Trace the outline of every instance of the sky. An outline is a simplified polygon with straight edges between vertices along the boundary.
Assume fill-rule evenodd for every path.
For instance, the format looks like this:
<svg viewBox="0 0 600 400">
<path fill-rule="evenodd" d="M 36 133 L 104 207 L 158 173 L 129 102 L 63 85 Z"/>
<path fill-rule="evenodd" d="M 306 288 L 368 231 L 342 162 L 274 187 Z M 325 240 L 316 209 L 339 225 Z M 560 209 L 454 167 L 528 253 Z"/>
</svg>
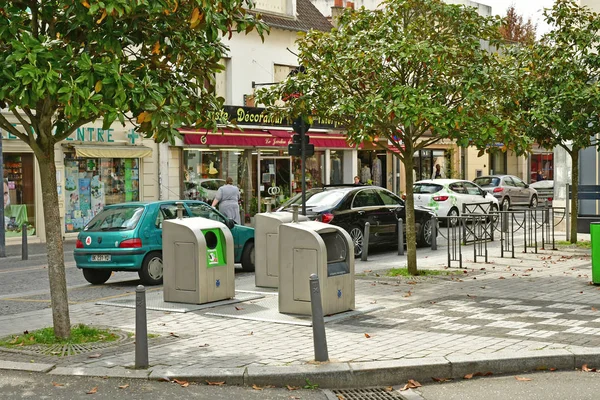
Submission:
<svg viewBox="0 0 600 400">
<path fill-rule="evenodd" d="M 505 16 L 507 8 L 514 4 L 517 14 L 522 15 L 525 22 L 530 16 L 534 25 L 537 24 L 537 36 L 539 37 L 551 29 L 544 21 L 542 12 L 544 8 L 551 8 L 554 3 L 554 0 L 475 0 L 482 4 L 488 5 L 492 7 L 492 14 L 497 15 Z"/>
</svg>

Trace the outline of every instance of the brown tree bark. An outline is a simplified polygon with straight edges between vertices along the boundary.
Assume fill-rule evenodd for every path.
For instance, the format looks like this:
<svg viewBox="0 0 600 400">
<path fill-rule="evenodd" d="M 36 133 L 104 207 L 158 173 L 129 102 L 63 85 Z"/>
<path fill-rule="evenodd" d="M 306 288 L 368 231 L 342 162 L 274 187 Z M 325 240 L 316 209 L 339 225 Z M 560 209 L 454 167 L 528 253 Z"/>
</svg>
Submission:
<svg viewBox="0 0 600 400">
<path fill-rule="evenodd" d="M 42 153 L 36 152 L 36 156 L 39 162 L 41 181 L 44 216 L 44 222 L 46 233 L 46 242 L 48 262 L 48 271 L 54 331 L 56 338 L 69 338 L 71 333 L 66 281 L 60 214 L 58 200 L 54 144 L 51 140 L 39 147 Z"/>
<path fill-rule="evenodd" d="M 572 243 L 576 243 L 578 239 L 577 236 L 578 212 L 578 197 L 579 175 L 579 148 L 574 147 L 571 151 L 570 155 L 572 159 L 572 185 L 571 211 L 570 242 Z M 568 192 L 567 195 L 568 198 Z"/>
<path fill-rule="evenodd" d="M 413 168 L 414 168 L 412 143 L 410 141 L 406 141 L 404 154 L 405 154 L 404 160 L 406 189 L 405 209 L 406 221 L 406 229 L 407 263 L 407 270 L 410 275 L 417 275 L 418 273 L 416 251 L 416 242 L 415 217 L 414 206 L 413 183 Z"/>
</svg>

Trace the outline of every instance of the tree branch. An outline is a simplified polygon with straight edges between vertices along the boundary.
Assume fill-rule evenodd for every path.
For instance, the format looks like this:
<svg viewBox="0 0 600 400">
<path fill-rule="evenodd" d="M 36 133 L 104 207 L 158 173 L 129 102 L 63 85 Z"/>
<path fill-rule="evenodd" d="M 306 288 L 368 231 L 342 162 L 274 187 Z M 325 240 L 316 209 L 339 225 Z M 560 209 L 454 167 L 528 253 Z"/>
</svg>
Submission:
<svg viewBox="0 0 600 400">
<path fill-rule="evenodd" d="M 24 142 L 28 144 L 29 144 L 30 137 L 22 133 L 14 126 L 0 113 L 0 127 L 1 127 L 6 130 L 10 133 L 17 137 Z"/>
</svg>

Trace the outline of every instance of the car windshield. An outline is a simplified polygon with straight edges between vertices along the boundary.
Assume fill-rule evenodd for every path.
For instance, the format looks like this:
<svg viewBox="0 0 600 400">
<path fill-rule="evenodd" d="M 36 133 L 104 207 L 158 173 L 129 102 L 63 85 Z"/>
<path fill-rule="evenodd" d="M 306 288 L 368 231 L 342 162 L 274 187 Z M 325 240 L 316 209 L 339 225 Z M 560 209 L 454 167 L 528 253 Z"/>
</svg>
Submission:
<svg viewBox="0 0 600 400">
<path fill-rule="evenodd" d="M 135 228 L 143 212 L 144 207 L 118 207 L 116 208 L 109 208 L 105 209 L 94 217 L 86 226 L 83 230 L 88 232 L 99 231 L 120 231 L 131 230 Z"/>
<path fill-rule="evenodd" d="M 327 190 L 323 191 L 310 191 L 306 192 L 306 207 L 322 207 L 329 208 L 334 206 L 338 204 L 345 195 L 346 195 L 347 191 L 339 190 Z M 294 204 L 301 204 L 302 198 L 300 194 L 298 194 L 288 201 L 283 207 L 287 209 Z"/>
<path fill-rule="evenodd" d="M 413 193 L 418 194 L 432 194 L 437 192 L 441 190 L 442 186 L 437 184 L 429 183 L 418 183 L 413 185 Z"/>
<path fill-rule="evenodd" d="M 474 180 L 474 183 L 480 186 L 481 187 L 488 187 L 492 186 L 494 187 L 499 186 L 500 182 L 500 179 L 496 177 L 479 177 Z"/>
</svg>

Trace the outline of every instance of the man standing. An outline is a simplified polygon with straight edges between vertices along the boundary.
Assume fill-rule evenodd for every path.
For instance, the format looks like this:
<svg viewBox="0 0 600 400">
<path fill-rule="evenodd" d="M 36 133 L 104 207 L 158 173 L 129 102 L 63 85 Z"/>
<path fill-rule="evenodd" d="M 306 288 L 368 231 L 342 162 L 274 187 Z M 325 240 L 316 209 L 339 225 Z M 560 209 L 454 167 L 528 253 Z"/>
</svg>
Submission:
<svg viewBox="0 0 600 400">
<path fill-rule="evenodd" d="M 435 170 L 433 171 L 431 179 L 440 179 L 445 178 L 445 175 L 441 168 L 440 164 L 436 164 L 435 166 Z"/>
</svg>

